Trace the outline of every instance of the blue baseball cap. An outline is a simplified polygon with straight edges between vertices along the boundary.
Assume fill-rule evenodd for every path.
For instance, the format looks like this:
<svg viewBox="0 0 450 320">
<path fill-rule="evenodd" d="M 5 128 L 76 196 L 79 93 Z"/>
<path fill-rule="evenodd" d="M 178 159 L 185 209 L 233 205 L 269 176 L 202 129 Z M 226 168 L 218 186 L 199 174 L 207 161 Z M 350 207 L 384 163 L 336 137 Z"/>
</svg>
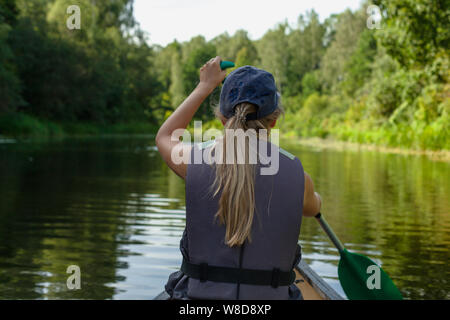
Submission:
<svg viewBox="0 0 450 320">
<path fill-rule="evenodd" d="M 253 104 L 257 107 L 257 111 L 247 115 L 247 120 L 253 120 L 263 118 L 271 114 L 277 109 L 279 98 L 274 78 L 272 74 L 261 69 L 251 66 L 244 66 L 235 70 L 228 75 L 222 87 L 220 98 L 220 111 L 225 118 L 230 118 L 234 116 L 234 110 L 235 106 L 241 103 L 246 102 Z"/>
</svg>

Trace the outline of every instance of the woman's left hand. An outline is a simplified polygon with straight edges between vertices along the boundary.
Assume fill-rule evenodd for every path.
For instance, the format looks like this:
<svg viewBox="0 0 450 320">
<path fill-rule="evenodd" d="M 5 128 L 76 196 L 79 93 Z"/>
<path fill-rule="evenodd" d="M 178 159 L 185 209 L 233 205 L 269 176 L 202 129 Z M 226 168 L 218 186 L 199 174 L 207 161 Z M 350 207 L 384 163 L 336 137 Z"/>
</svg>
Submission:
<svg viewBox="0 0 450 320">
<path fill-rule="evenodd" d="M 221 59 L 218 55 L 217 57 L 213 58 L 206 63 L 200 70 L 200 85 L 204 86 L 211 91 L 215 89 L 225 78 L 227 73 L 225 70 L 221 70 L 220 65 Z"/>
<path fill-rule="evenodd" d="M 183 179 L 186 177 L 187 169 L 187 165 L 189 162 L 191 150 L 191 146 L 187 143 L 181 142 L 176 134 L 177 130 L 185 130 L 192 119 L 195 113 L 211 92 L 222 82 L 226 75 L 226 71 L 220 69 L 221 58 L 219 56 L 212 59 L 203 66 L 200 71 L 200 82 L 197 87 L 169 117 L 160 128 L 155 139 L 159 151 L 163 159 L 173 171 Z M 183 155 L 180 162 L 180 153 Z"/>
</svg>

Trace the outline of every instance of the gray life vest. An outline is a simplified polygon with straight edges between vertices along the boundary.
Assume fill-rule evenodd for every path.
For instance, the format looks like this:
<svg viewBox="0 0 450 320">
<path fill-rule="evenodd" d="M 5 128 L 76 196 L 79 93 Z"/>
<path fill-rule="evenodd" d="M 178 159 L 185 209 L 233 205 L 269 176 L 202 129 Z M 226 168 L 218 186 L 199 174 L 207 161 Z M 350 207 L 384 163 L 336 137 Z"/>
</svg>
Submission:
<svg viewBox="0 0 450 320">
<path fill-rule="evenodd" d="M 279 152 L 279 166 L 278 173 L 274 175 L 261 175 L 259 169 L 264 166 L 260 163 L 256 165 L 255 186 L 255 195 L 256 209 L 251 232 L 251 242 L 246 241 L 244 245 L 245 249 L 238 247 L 230 247 L 225 244 L 225 226 L 220 224 L 215 217 L 218 207 L 219 194 L 213 198 L 212 187 L 215 176 L 215 167 L 206 163 L 194 164 L 194 153 L 202 150 L 206 152 L 212 146 L 196 145 L 191 153 L 191 162 L 188 166 L 186 180 L 186 233 L 183 240 L 182 249 L 184 258 L 193 264 L 237 268 L 264 270 L 279 270 L 283 272 L 290 272 L 299 258 L 299 251 L 298 242 L 301 224 L 304 192 L 304 172 L 300 160 L 282 149 L 268 142 L 267 147 L 269 156 L 274 152 Z M 190 277 L 187 284 L 187 296 L 191 299 L 289 299 L 291 295 L 289 291 L 289 286 L 252 285 L 200 280 Z"/>
</svg>

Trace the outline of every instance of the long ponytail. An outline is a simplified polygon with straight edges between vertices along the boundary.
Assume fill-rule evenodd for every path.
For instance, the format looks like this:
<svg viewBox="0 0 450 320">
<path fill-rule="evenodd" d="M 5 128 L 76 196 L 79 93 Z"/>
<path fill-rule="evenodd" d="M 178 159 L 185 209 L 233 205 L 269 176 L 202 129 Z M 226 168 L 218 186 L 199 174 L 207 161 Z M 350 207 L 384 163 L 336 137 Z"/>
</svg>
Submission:
<svg viewBox="0 0 450 320">
<path fill-rule="evenodd" d="M 250 139 L 244 139 L 245 146 L 242 149 L 238 148 L 238 143 L 236 135 L 232 135 L 234 142 L 234 150 L 229 150 L 234 158 L 232 163 L 227 163 L 226 158 L 230 156 L 227 152 L 226 148 L 228 135 L 224 134 L 219 143 L 215 145 L 216 154 L 219 154 L 216 147 L 221 147 L 223 151 L 221 155 L 223 161 L 215 163 L 215 168 L 214 195 L 221 193 L 219 201 L 219 208 L 215 217 L 218 218 L 220 223 L 226 225 L 225 242 L 230 247 L 242 245 L 247 238 L 251 242 L 251 231 L 255 209 L 255 194 L 254 190 L 255 174 L 255 165 L 249 162 L 251 152 L 257 152 L 254 148 L 250 148 Z M 258 135 L 260 129 L 269 130 L 271 125 L 280 115 L 284 111 L 279 107 L 273 113 L 261 119 L 253 120 L 246 120 L 247 114 L 255 112 L 258 108 L 254 105 L 246 102 L 236 105 L 234 116 L 226 120 L 225 129 L 248 131 L 250 129 Z M 245 149 L 245 159 L 244 163 L 239 163 L 238 158 L 238 153 Z M 223 119 L 218 108 L 216 110 L 216 116 Z"/>
</svg>

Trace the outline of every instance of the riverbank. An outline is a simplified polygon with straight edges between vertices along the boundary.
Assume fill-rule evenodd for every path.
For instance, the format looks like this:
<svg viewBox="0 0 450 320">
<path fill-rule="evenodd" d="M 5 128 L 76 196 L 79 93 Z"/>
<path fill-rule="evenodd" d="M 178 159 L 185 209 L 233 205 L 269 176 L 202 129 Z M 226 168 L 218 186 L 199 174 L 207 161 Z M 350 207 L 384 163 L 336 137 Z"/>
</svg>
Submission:
<svg viewBox="0 0 450 320">
<path fill-rule="evenodd" d="M 109 124 L 94 123 L 86 122 L 82 123 L 78 122 L 67 122 L 57 123 L 45 119 L 41 119 L 28 115 L 20 113 L 13 113 L 0 116 L 0 136 L 19 139 L 45 139 L 62 138 L 68 136 L 91 136 L 113 134 L 155 134 L 159 128 L 146 122 L 136 122 Z"/>
<path fill-rule="evenodd" d="M 326 139 L 315 137 L 304 138 L 292 137 L 283 138 L 283 142 L 290 144 L 297 144 L 314 148 L 319 150 L 326 149 L 345 151 L 374 151 L 382 153 L 409 155 L 425 156 L 434 161 L 450 162 L 450 150 L 419 150 L 396 147 L 390 147 L 377 145 L 373 144 L 357 143 L 345 141 L 341 141 L 332 139 Z"/>
<path fill-rule="evenodd" d="M 17 113 L 0 116 L 0 137 L 20 139 L 57 139 L 72 136 L 89 136 L 112 135 L 116 134 L 125 135 L 150 134 L 156 134 L 158 127 L 148 123 L 142 122 L 119 123 L 115 124 L 84 123 L 74 122 L 56 123 L 48 120 L 35 118 L 29 115 Z M 436 161 L 450 162 L 450 150 L 446 149 L 438 150 L 415 148 L 411 148 L 399 146 L 391 146 L 381 143 L 367 143 L 364 139 L 358 142 L 346 141 L 339 136 L 317 137 L 302 136 L 294 130 L 286 130 L 282 124 L 281 133 L 281 137 L 284 142 L 303 145 L 320 149 L 349 150 L 357 151 L 362 150 L 368 150 L 386 153 L 427 156 L 429 158 Z M 203 131 L 212 128 L 222 129 L 222 125 L 215 119 L 204 124 Z M 194 129 L 189 127 L 191 131 Z"/>
</svg>

